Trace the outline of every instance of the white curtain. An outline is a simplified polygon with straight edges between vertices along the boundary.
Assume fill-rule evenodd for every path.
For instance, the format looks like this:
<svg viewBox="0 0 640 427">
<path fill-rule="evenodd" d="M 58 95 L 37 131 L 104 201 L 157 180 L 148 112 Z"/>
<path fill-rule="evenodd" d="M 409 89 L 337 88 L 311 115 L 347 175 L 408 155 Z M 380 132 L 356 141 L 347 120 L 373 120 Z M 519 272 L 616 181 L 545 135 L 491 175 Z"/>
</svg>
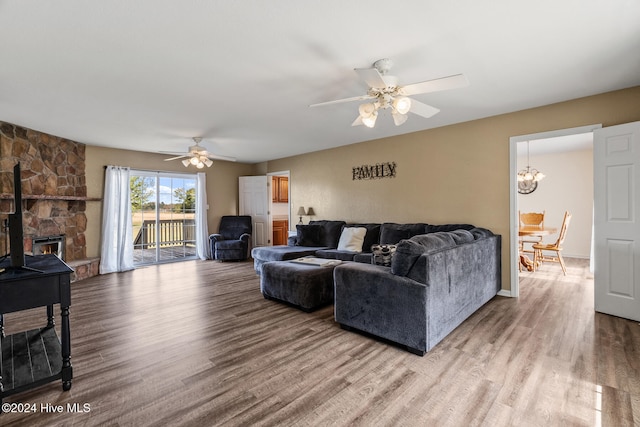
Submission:
<svg viewBox="0 0 640 427">
<path fill-rule="evenodd" d="M 207 217 L 208 203 L 207 205 L 206 182 L 206 173 L 197 173 L 196 200 L 196 237 L 196 254 L 200 259 L 204 260 L 209 258 L 210 249 L 209 249 Z"/>
<path fill-rule="evenodd" d="M 102 240 L 101 251 L 100 274 L 130 270 L 134 269 L 133 256 L 132 217 L 130 199 L 130 167 L 107 166 L 105 174 L 105 182 L 103 208 Z"/>
</svg>

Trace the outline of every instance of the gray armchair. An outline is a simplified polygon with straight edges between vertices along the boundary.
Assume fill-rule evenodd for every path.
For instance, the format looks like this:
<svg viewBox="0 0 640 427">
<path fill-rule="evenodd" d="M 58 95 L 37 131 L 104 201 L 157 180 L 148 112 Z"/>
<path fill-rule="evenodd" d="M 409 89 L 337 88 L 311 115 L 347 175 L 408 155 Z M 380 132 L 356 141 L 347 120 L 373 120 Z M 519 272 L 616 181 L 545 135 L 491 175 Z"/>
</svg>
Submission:
<svg viewBox="0 0 640 427">
<path fill-rule="evenodd" d="M 246 215 L 242 216 L 222 216 L 218 233 L 209 235 L 212 258 L 219 260 L 245 260 L 248 258 L 249 244 L 252 232 L 252 223 L 251 216 Z"/>
</svg>

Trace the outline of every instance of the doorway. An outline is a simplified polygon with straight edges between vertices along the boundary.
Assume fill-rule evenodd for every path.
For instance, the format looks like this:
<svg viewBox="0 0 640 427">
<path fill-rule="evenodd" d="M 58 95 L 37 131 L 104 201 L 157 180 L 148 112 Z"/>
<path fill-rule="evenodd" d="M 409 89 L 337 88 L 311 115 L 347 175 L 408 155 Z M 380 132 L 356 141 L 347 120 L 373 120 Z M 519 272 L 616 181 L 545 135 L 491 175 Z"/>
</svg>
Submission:
<svg viewBox="0 0 640 427">
<path fill-rule="evenodd" d="M 519 270 L 517 261 L 519 260 L 518 245 L 518 227 L 519 223 L 518 214 L 522 204 L 524 209 L 537 211 L 546 210 L 545 219 L 549 213 L 549 221 L 560 224 L 564 211 L 573 209 L 568 201 L 569 197 L 563 197 L 559 192 L 549 191 L 541 191 L 547 184 L 547 190 L 552 189 L 553 179 L 547 178 L 540 182 L 541 189 L 524 196 L 518 195 L 516 175 L 523 165 L 518 163 L 518 149 L 525 149 L 528 140 L 533 152 L 542 153 L 546 150 L 546 154 L 552 158 L 554 148 L 563 141 L 574 144 L 577 139 L 575 135 L 588 134 L 592 142 L 592 134 L 595 129 L 599 129 L 602 125 L 591 125 L 582 127 L 525 135 L 510 137 L 510 223 L 511 287 L 510 291 L 501 291 L 500 295 L 514 297 L 519 297 Z M 583 224 L 579 228 L 588 234 L 587 238 L 592 246 L 592 229 Z M 560 170 L 556 179 L 572 179 L 567 175 L 569 171 Z M 592 211 L 588 211 L 581 219 L 582 222 L 587 221 L 592 223 Z M 584 245 L 580 249 L 574 249 L 578 255 L 584 256 Z M 584 201 L 578 210 L 585 211 Z M 589 198 L 593 201 L 593 190 Z M 548 171 L 542 170 L 545 174 L 549 175 Z M 534 148 L 537 142 L 539 147 Z M 538 168 L 538 165 L 530 165 Z M 591 163 L 591 173 L 593 167 Z M 545 225 L 549 223 L 545 220 Z M 556 235 L 549 238 L 558 237 Z"/>
<path fill-rule="evenodd" d="M 190 174 L 173 174 L 157 172 L 131 170 L 130 182 L 132 218 L 134 245 L 134 262 L 136 266 L 191 259 L 196 259 L 196 194 L 197 176 Z"/>
<path fill-rule="evenodd" d="M 288 238 L 291 221 L 290 218 L 290 182 L 289 171 L 275 172 L 269 173 L 267 177 L 269 179 L 271 191 L 269 206 L 270 240 L 271 245 L 275 246 L 282 245 L 287 245 Z"/>
<path fill-rule="evenodd" d="M 272 246 L 274 241 L 273 235 L 274 219 L 281 221 L 276 226 L 281 234 L 281 238 L 288 234 L 290 225 L 290 197 L 291 191 L 289 171 L 279 171 L 257 176 L 245 176 L 239 177 L 239 214 L 252 216 L 253 233 L 251 247 Z"/>
</svg>

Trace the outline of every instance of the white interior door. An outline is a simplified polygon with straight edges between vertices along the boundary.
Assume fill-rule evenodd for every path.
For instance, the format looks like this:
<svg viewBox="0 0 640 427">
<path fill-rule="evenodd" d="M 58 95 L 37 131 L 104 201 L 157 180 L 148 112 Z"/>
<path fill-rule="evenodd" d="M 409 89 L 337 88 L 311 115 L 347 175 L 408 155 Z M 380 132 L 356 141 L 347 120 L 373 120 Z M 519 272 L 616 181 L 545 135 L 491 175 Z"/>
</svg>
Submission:
<svg viewBox="0 0 640 427">
<path fill-rule="evenodd" d="M 595 244 L 594 261 L 595 311 L 633 320 L 640 321 L 640 220 L 639 216 L 640 212 L 640 122 L 635 122 L 594 131 L 594 236 Z"/>
<path fill-rule="evenodd" d="M 271 232 L 269 218 L 269 200 L 267 196 L 269 192 L 267 176 L 247 176 L 243 177 L 239 177 L 239 211 L 240 215 L 251 215 L 253 224 L 252 247 L 265 246 L 270 245 L 270 234 Z"/>
</svg>

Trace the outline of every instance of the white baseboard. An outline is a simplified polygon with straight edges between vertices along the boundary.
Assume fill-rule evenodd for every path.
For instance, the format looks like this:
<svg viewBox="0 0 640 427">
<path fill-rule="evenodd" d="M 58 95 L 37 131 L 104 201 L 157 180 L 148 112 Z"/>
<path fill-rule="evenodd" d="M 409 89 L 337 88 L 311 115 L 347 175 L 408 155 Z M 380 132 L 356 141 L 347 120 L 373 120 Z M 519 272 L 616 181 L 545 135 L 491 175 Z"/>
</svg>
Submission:
<svg viewBox="0 0 640 427">
<path fill-rule="evenodd" d="M 511 292 L 510 290 L 505 290 L 503 289 L 499 291 L 497 295 L 499 296 L 508 297 L 512 297 Z"/>
</svg>

